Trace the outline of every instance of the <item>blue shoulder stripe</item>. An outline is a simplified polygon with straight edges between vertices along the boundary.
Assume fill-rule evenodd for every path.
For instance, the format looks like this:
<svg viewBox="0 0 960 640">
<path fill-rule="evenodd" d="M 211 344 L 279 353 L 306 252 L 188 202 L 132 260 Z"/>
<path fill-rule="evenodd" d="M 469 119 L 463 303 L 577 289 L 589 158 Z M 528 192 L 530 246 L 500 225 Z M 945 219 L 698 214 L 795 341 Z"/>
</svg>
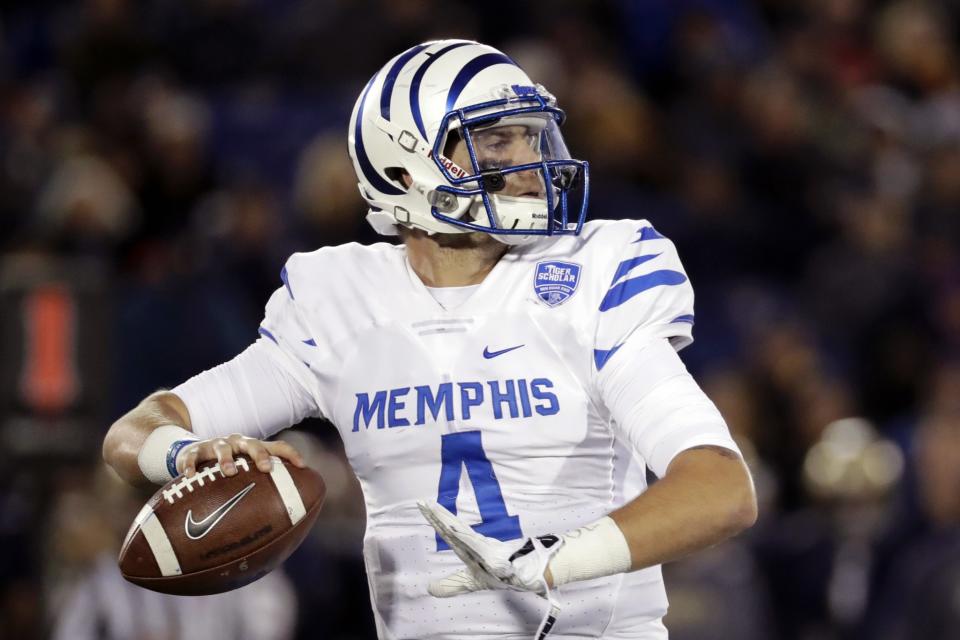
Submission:
<svg viewBox="0 0 960 640">
<path fill-rule="evenodd" d="M 681 284 L 687 281 L 686 276 L 678 271 L 670 270 L 659 270 L 644 275 L 629 279 L 612 287 L 604 297 L 598 309 L 602 312 L 618 307 L 640 293 L 659 286 L 673 286 Z"/>
<path fill-rule="evenodd" d="M 608 350 L 594 349 L 594 358 L 596 367 L 598 371 L 601 370 L 606 363 L 612 356 L 623 344 L 619 344 Z"/>
<path fill-rule="evenodd" d="M 639 235 L 640 236 L 631 243 L 636 243 L 647 240 L 667 239 L 651 226 L 643 227 L 638 231 Z"/>
<path fill-rule="evenodd" d="M 279 345 L 278 341 L 270 331 L 262 326 L 258 328 L 258 333 L 266 337 L 275 343 Z"/>
<path fill-rule="evenodd" d="M 289 294 L 291 298 L 295 300 L 295 297 L 293 293 L 290 285 L 287 271 L 285 265 L 281 270 L 280 276 L 282 281 L 287 289 Z"/>
<path fill-rule="evenodd" d="M 672 320 L 671 323 L 688 323 L 692 325 L 695 324 L 694 319 L 694 314 L 684 314 L 686 315 L 681 315 Z"/>
<path fill-rule="evenodd" d="M 657 253 L 657 254 L 639 256 L 623 261 L 619 264 L 616 272 L 611 282 L 611 286 L 617 282 L 621 278 L 629 273 L 634 268 L 657 257 L 662 254 Z"/>
</svg>

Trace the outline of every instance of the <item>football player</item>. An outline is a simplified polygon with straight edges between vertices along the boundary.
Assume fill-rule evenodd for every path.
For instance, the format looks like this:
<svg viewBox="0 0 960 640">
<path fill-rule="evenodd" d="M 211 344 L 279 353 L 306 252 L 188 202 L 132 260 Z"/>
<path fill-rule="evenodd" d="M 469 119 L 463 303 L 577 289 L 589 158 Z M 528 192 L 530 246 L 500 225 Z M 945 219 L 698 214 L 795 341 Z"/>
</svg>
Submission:
<svg viewBox="0 0 960 640">
<path fill-rule="evenodd" d="M 364 550 L 373 610 L 380 638 L 664 638 L 667 601 L 659 565 L 718 542 L 753 524 L 757 509 L 751 478 L 720 414 L 686 370 L 676 352 L 692 342 L 693 291 L 672 243 L 643 219 L 584 222 L 589 188 L 588 163 L 572 158 L 559 131 L 565 117 L 554 98 L 500 51 L 471 41 L 448 40 L 421 44 L 395 57 L 370 79 L 356 103 L 349 127 L 349 149 L 374 229 L 402 242 L 328 247 L 291 257 L 281 272 L 282 284 L 268 301 L 259 339 L 233 360 L 150 397 L 113 425 L 104 442 L 105 459 L 128 480 L 161 483 L 215 458 L 232 475 L 232 457 L 243 452 L 268 471 L 270 453 L 303 464 L 289 445 L 264 440 L 309 416 L 323 416 L 336 425 L 364 492 L 368 519 Z M 647 466 L 660 480 L 647 487 Z"/>
</svg>

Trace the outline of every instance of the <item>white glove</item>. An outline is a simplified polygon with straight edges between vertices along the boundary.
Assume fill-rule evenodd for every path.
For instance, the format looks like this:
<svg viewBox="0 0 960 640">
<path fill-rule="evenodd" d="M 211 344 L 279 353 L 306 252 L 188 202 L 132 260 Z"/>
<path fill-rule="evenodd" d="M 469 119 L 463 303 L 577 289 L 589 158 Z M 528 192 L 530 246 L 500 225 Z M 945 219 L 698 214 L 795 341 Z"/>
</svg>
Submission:
<svg viewBox="0 0 960 640">
<path fill-rule="evenodd" d="M 550 560 L 563 544 L 563 540 L 554 534 L 529 539 L 518 549 L 511 545 L 475 532 L 468 524 L 437 503 L 420 501 L 418 507 L 425 518 L 465 564 L 467 568 L 429 584 L 427 592 L 436 597 L 449 597 L 481 590 L 505 589 L 538 593 L 548 601 L 549 606 L 534 636 L 535 640 L 544 640 L 555 624 L 560 607 L 553 597 L 544 575 Z"/>
<path fill-rule="evenodd" d="M 555 623 L 559 609 L 544 576 L 549 565 L 554 586 L 582 580 L 590 580 L 630 571 L 632 564 L 632 556 L 625 536 L 615 521 L 609 516 L 560 536 L 548 535 L 530 538 L 517 550 L 511 545 L 475 532 L 471 527 L 439 504 L 420 501 L 418 505 L 422 514 L 465 564 L 466 568 L 429 585 L 428 592 L 435 597 L 447 597 L 487 589 L 508 589 L 534 592 L 546 598 L 550 605 L 535 636 L 537 640 L 545 638 Z"/>
<path fill-rule="evenodd" d="M 427 591 L 435 597 L 449 597 L 478 590 L 505 589 L 534 592 L 546 596 L 548 589 L 544 574 L 551 558 L 563 543 L 559 537 L 552 535 L 530 538 L 518 549 L 513 545 L 477 533 L 466 523 L 439 504 L 420 501 L 418 505 L 422 514 L 462 561 L 466 564 L 467 568 L 430 584 Z"/>
</svg>

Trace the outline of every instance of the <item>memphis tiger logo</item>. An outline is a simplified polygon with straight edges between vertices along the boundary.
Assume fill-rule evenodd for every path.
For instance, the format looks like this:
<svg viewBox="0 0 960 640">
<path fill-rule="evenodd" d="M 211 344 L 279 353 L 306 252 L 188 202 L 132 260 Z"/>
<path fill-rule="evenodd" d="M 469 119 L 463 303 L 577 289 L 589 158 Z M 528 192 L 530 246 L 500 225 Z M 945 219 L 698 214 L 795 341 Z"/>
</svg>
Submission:
<svg viewBox="0 0 960 640">
<path fill-rule="evenodd" d="M 537 263 L 534 278 L 534 290 L 538 298 L 550 307 L 554 307 L 566 301 L 575 293 L 580 277 L 582 267 L 576 263 L 557 261 L 548 261 Z"/>
</svg>

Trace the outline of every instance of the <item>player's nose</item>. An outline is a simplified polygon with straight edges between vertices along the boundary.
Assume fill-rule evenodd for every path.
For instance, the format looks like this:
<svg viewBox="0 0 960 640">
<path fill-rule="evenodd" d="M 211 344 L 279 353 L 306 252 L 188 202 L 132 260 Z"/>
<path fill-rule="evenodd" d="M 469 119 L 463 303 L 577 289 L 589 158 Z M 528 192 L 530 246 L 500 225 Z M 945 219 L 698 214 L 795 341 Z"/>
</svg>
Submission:
<svg viewBox="0 0 960 640">
<path fill-rule="evenodd" d="M 506 195 L 545 198 L 545 184 L 538 170 L 532 170 L 513 173 L 507 176 L 507 184 Z M 537 163 L 541 160 L 539 152 L 535 149 L 526 145 L 519 145 L 513 149 L 512 165 L 519 165 Z"/>
</svg>

